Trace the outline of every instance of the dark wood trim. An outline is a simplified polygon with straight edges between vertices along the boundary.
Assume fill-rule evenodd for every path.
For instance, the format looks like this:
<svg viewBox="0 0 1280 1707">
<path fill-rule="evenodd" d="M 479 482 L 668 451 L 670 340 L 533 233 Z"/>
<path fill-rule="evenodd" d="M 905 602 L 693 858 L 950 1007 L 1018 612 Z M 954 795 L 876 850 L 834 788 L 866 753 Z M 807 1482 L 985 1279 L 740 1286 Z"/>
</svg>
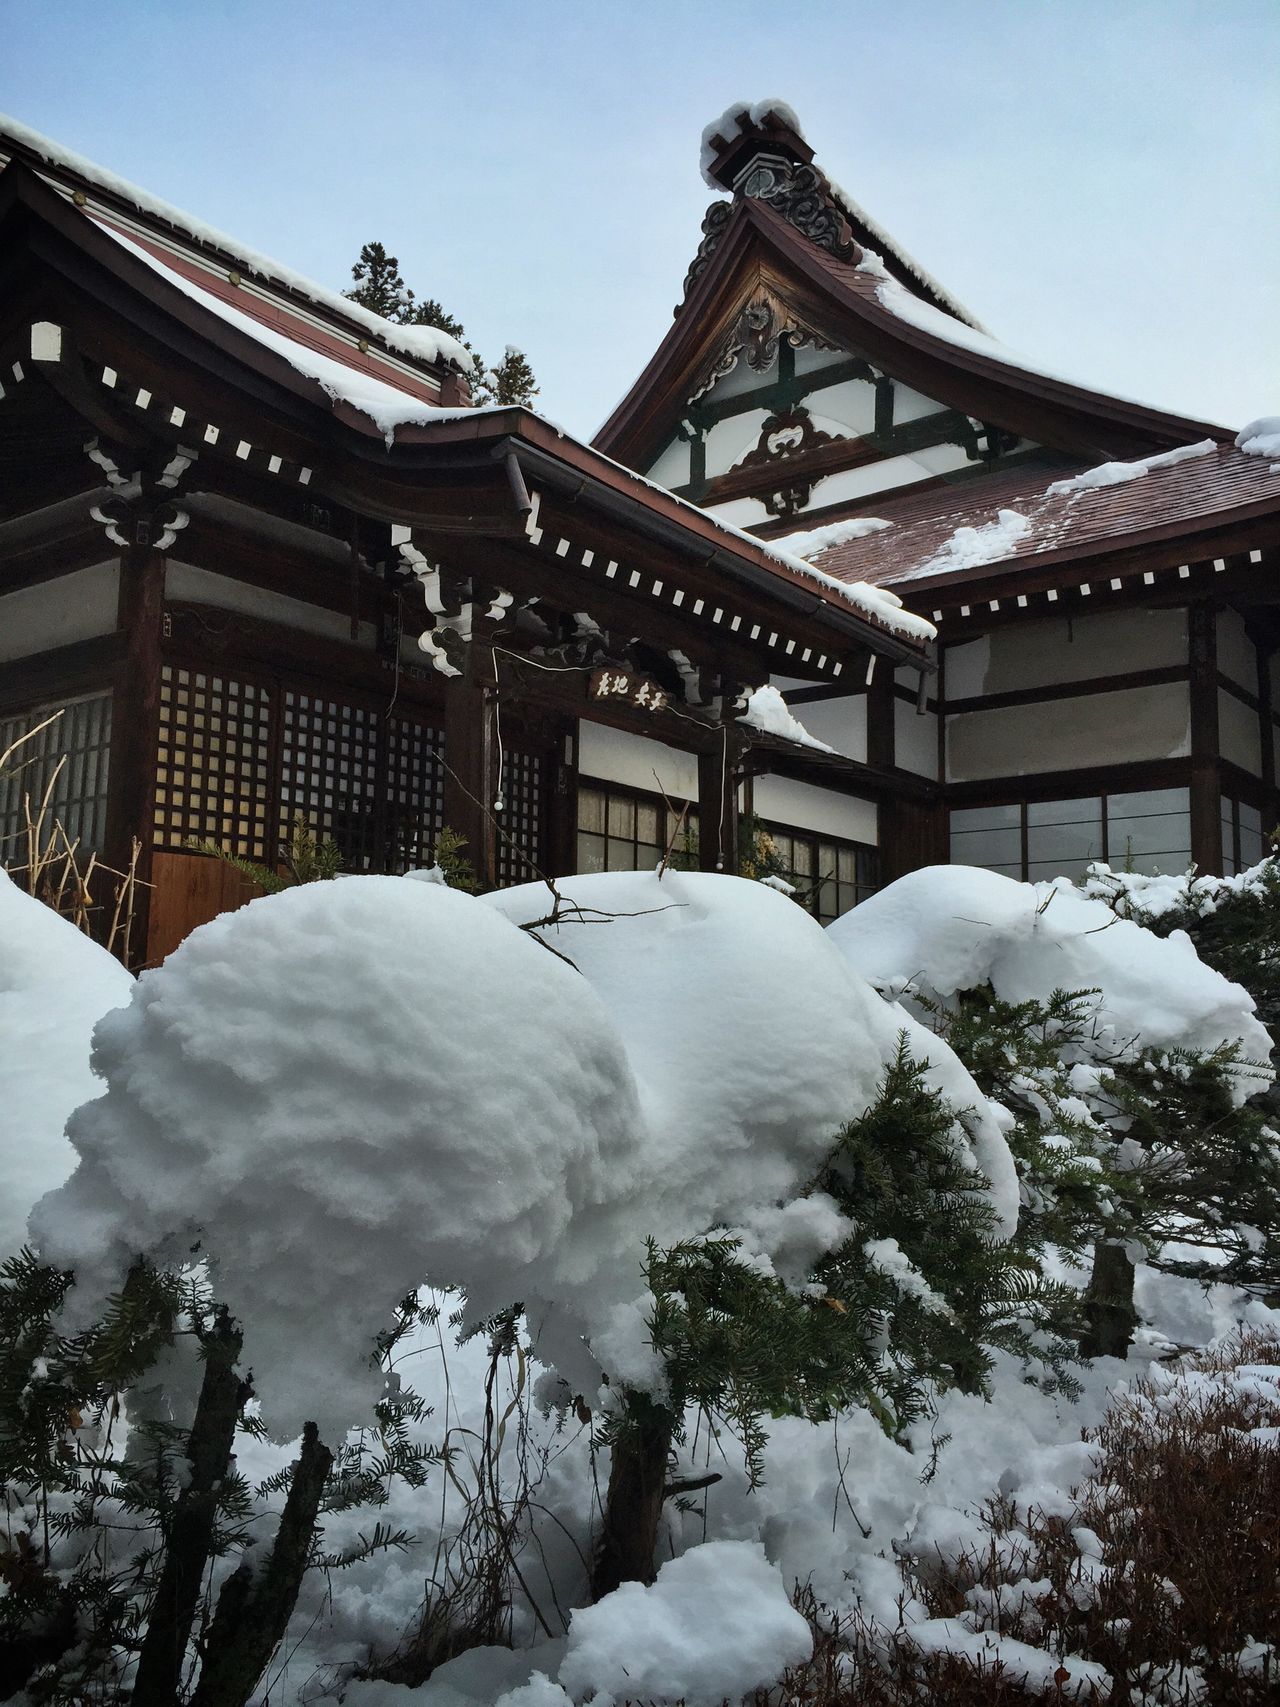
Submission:
<svg viewBox="0 0 1280 1707">
<path fill-rule="evenodd" d="M 948 807 L 962 807 L 1005 804 L 1024 799 L 1031 801 L 1063 798 L 1069 795 L 1086 795 L 1188 786 L 1191 779 L 1192 760 L 1188 756 L 1161 760 L 1130 761 L 1120 764 L 948 783 L 945 792 Z"/>
<path fill-rule="evenodd" d="M 1193 863 L 1202 874 L 1221 875 L 1222 847 L 1220 819 L 1221 771 L 1219 726 L 1216 610 L 1212 603 L 1206 600 L 1193 603 L 1188 610 L 1189 698 L 1192 757 L 1190 782 L 1191 796 L 1191 851 Z"/>
<path fill-rule="evenodd" d="M 121 551 L 118 626 L 125 636 L 125 656 L 117 671 L 114 687 L 106 820 L 105 863 L 122 872 L 129 868 L 134 837 L 141 844 L 135 871 L 141 885 L 135 903 L 132 956 L 145 957 L 147 946 L 161 684 L 161 657 L 166 557 L 147 543 L 133 543 Z"/>
<path fill-rule="evenodd" d="M 1271 696 L 1270 655 L 1255 643 L 1256 677 L 1260 735 L 1260 757 L 1263 787 L 1265 791 L 1264 827 L 1274 822 L 1276 814 L 1275 792 L 1276 782 L 1274 715 Z"/>
<path fill-rule="evenodd" d="M 498 783 L 493 732 L 493 687 L 474 673 L 447 679 L 444 697 L 444 752 L 443 823 L 466 839 L 465 856 L 469 861 L 478 887 L 483 891 L 494 888 L 497 880 L 497 826 L 492 808 Z M 475 649 L 470 649 L 469 667 L 477 663 Z"/>
<path fill-rule="evenodd" d="M 867 763 L 874 767 L 892 770 L 896 765 L 895 693 L 894 672 L 883 660 L 877 660 L 874 673 L 867 692 L 866 741 Z"/>
<path fill-rule="evenodd" d="M 700 752 L 698 756 L 698 785 L 699 867 L 704 871 L 721 871 L 736 875 L 738 867 L 738 760 L 740 753 L 740 736 L 726 727 L 710 751 Z"/>
<path fill-rule="evenodd" d="M 125 654 L 125 636 L 116 632 L 76 642 L 22 659 L 7 661 L 0 667 L 0 712 L 8 713 L 63 697 L 73 697 L 109 686 Z"/>
<path fill-rule="evenodd" d="M 1188 680 L 1189 671 L 1186 665 L 1173 665 L 1066 683 L 1048 684 L 1037 687 L 953 700 L 946 703 L 946 716 L 1010 708 L 1181 682 Z"/>
<path fill-rule="evenodd" d="M 1262 708 L 1260 700 L 1256 693 L 1251 692 L 1231 678 L 1219 669 L 1216 677 L 1219 690 L 1227 693 L 1245 705 L 1255 713 L 1261 715 Z"/>
</svg>

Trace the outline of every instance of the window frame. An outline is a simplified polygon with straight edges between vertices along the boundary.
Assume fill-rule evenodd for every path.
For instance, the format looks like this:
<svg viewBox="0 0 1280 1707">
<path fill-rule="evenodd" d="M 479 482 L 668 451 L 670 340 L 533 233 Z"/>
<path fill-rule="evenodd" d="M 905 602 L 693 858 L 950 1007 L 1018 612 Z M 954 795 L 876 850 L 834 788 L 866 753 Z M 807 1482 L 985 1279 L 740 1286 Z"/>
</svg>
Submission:
<svg viewBox="0 0 1280 1707">
<path fill-rule="evenodd" d="M 1097 803 L 1101 850 L 1089 860 L 1114 864 L 1117 856 L 1122 863 L 1130 856 L 1125 848 L 1112 848 L 1112 800 L 1126 800 L 1136 795 L 1181 793 L 1187 795 L 1188 842 L 1190 831 L 1190 786 L 1188 782 L 1161 782 L 1157 784 L 1103 788 L 1091 793 L 1003 795 L 985 800 L 949 806 L 947 816 L 948 863 L 968 863 L 956 857 L 954 835 L 968 833 L 963 827 L 958 831 L 953 827 L 956 813 L 1007 808 L 1017 812 L 1017 824 L 1007 826 L 1018 833 L 1019 849 L 1017 861 L 994 862 L 979 869 L 997 869 L 1009 876 L 1004 867 L 1017 864 L 1017 881 L 1043 881 L 1030 875 L 1031 867 L 1053 862 L 1031 858 L 1031 832 L 1053 826 L 1029 822 L 1030 809 L 1075 801 Z M 1116 824 L 1132 822 L 1137 818 L 1181 816 L 1182 809 L 1139 815 L 1127 810 L 1113 815 Z M 1078 863 L 1077 856 L 1063 855 L 1063 865 Z M 1138 858 L 1157 857 L 1138 854 Z M 1192 858 L 1188 847 L 1187 862 Z"/>
</svg>

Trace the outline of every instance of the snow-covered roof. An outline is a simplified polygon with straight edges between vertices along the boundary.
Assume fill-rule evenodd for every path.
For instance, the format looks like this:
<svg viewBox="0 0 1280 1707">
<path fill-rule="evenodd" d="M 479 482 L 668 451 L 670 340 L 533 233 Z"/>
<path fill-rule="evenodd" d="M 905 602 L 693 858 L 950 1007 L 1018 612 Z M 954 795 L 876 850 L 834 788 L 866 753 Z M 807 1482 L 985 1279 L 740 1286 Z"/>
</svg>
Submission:
<svg viewBox="0 0 1280 1707">
<path fill-rule="evenodd" d="M 7 161 L 17 151 L 36 157 L 59 183 L 69 177 L 101 192 L 113 204 L 124 204 L 148 224 L 156 224 L 193 242 L 199 250 L 214 251 L 241 272 L 279 286 L 375 336 L 389 348 L 420 362 L 451 364 L 465 372 L 473 371 L 473 357 L 458 340 L 434 327 L 397 325 L 202 221 L 10 117 L 0 113 L 0 160 Z"/>
<path fill-rule="evenodd" d="M 1110 463 L 1055 479 L 1052 467 L 1028 463 L 974 482 L 876 500 L 892 527 L 859 535 L 852 532 L 817 555 L 814 568 L 836 578 L 905 590 L 908 584 L 965 575 L 997 565 L 1028 566 L 1039 557 L 1119 549 L 1152 533 L 1179 538 L 1182 555 L 1192 555 L 1194 530 L 1280 509 L 1280 464 L 1215 441 L 1202 441 L 1131 463 Z"/>
<path fill-rule="evenodd" d="M 373 359 L 353 348 L 341 357 L 320 351 L 282 328 L 226 300 L 165 261 L 141 243 L 105 222 L 99 222 L 112 239 L 205 309 L 288 361 L 297 371 L 314 380 L 336 401 L 346 403 L 370 416 L 390 446 L 397 426 L 457 417 L 462 410 L 440 407 L 406 389 L 405 378 L 386 366 L 375 372 Z"/>
</svg>

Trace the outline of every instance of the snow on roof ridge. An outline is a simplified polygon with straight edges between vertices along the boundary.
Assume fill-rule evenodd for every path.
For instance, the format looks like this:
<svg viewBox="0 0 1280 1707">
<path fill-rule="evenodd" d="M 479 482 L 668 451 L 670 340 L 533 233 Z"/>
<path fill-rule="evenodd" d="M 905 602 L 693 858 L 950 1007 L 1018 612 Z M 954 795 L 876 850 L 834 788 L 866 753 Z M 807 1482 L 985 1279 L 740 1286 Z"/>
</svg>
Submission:
<svg viewBox="0 0 1280 1707">
<path fill-rule="evenodd" d="M 704 128 L 701 134 L 700 157 L 700 170 L 704 181 L 712 190 L 720 191 L 723 186 L 710 174 L 710 167 L 719 152 L 711 140 L 718 135 L 727 139 L 733 135 L 734 129 L 740 133 L 744 130 L 743 120 L 760 127 L 772 112 L 801 139 L 805 140 L 800 121 L 792 108 L 780 100 L 774 99 L 753 103 L 740 101 L 732 104 L 715 120 Z"/>
<path fill-rule="evenodd" d="M 1175 465 L 1185 460 L 1216 452 L 1219 446 L 1213 438 L 1129 462 L 1109 461 L 1084 471 L 1078 475 L 1054 482 L 1046 488 L 1044 497 L 1077 496 L 1084 491 L 1125 483 L 1145 476 L 1154 469 Z"/>
<path fill-rule="evenodd" d="M 1181 420 L 1192 419 L 1171 407 L 1124 395 L 1058 371 L 1007 346 L 979 326 L 959 321 L 911 292 L 889 273 L 881 256 L 872 250 L 864 250 L 863 257 L 853 270 L 875 279 L 876 300 L 889 312 L 935 337 L 1023 372 L 1110 400 Z"/>
<path fill-rule="evenodd" d="M 882 243 L 885 249 L 957 319 L 980 334 L 990 337 L 990 333 L 979 319 L 926 269 L 881 225 L 868 214 L 862 206 L 828 176 L 827 181 L 832 193 L 848 215 L 861 223 L 876 241 Z"/>
<path fill-rule="evenodd" d="M 7 115 L 0 112 L 0 146 L 9 139 L 40 157 L 47 165 L 70 172 L 201 245 L 216 249 L 234 257 L 244 271 L 286 288 L 375 334 L 392 349 L 430 363 L 449 361 L 466 373 L 474 372 L 474 358 L 457 339 L 434 327 L 397 325 L 228 235 Z"/>
<path fill-rule="evenodd" d="M 701 135 L 700 168 L 704 183 L 717 192 L 724 187 L 711 175 L 710 168 L 719 151 L 713 144 L 713 137 L 731 138 L 735 130 L 741 133 L 747 123 L 761 128 L 771 113 L 791 128 L 802 141 L 808 141 L 794 109 L 778 98 L 751 103 L 740 101 L 732 104 L 715 120 L 704 128 Z M 847 214 L 860 223 L 926 289 L 951 313 L 978 331 L 986 331 L 980 321 L 849 195 L 824 172 L 823 176 L 833 196 Z"/>
</svg>

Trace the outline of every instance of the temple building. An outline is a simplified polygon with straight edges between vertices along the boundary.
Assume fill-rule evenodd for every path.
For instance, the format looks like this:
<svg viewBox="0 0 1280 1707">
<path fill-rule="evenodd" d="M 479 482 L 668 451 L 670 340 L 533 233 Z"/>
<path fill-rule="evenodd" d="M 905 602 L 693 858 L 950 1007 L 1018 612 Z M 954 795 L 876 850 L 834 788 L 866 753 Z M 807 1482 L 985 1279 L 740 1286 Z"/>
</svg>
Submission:
<svg viewBox="0 0 1280 1707">
<path fill-rule="evenodd" d="M 856 684 L 780 683 L 808 730 L 892 785 L 879 798 L 880 869 L 886 874 L 948 858 L 1034 879 L 1081 872 L 1091 858 L 1144 870 L 1228 872 L 1256 861 L 1275 822 L 1276 576 L 1280 563 L 1280 440 L 1173 415 L 1038 370 L 1000 345 L 816 167 L 793 114 L 775 106 L 732 109 L 704 135 L 703 174 L 720 196 L 709 209 L 672 329 L 595 442 L 708 511 L 788 549 L 834 577 L 889 588 L 937 627 L 936 670 L 924 683 L 909 669 Z M 755 795 L 766 818 L 782 816 L 770 782 Z"/>
<path fill-rule="evenodd" d="M 716 192 L 670 333 L 592 446 L 573 440 L 525 407 L 471 406 L 468 351 L 440 331 L 384 321 L 9 120 L 0 120 L 0 748 L 59 711 L 0 782 L 0 862 L 17 867 L 33 783 L 53 771 L 48 806 L 78 847 L 143 879 L 129 963 L 154 964 L 192 928 L 249 893 L 234 868 L 197 844 L 271 866 L 293 823 L 336 842 L 347 871 L 400 871 L 431 862 L 443 825 L 459 834 L 480 887 L 679 858 L 729 872 L 754 863 L 762 837 L 824 923 L 893 875 L 947 857 L 1032 877 L 1079 872 L 1092 857 L 1140 868 L 1230 870 L 1255 858 L 1276 818 L 1272 670 L 1279 637 L 1270 578 L 1280 556 L 1280 462 L 1223 428 L 1118 399 L 1030 368 L 999 345 L 817 169 L 793 115 L 777 106 L 734 109 L 706 135 L 703 166 Z"/>
</svg>

